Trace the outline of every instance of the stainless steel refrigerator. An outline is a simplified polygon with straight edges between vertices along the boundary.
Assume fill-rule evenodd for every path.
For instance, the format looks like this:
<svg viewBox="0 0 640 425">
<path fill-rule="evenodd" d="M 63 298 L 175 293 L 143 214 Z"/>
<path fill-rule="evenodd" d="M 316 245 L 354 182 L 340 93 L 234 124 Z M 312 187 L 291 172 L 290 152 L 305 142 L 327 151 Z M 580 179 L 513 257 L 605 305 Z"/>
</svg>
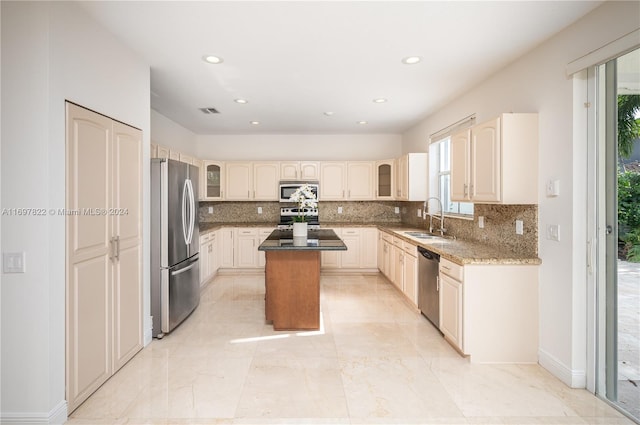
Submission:
<svg viewBox="0 0 640 425">
<path fill-rule="evenodd" d="M 152 336 L 160 338 L 170 332 L 191 314 L 200 302 L 199 267 L 199 237 L 197 196 L 198 190 L 198 167 L 177 161 L 165 159 L 151 159 L 150 209 L 151 213 L 151 273 L 151 313 L 153 317 L 153 325 Z"/>
</svg>

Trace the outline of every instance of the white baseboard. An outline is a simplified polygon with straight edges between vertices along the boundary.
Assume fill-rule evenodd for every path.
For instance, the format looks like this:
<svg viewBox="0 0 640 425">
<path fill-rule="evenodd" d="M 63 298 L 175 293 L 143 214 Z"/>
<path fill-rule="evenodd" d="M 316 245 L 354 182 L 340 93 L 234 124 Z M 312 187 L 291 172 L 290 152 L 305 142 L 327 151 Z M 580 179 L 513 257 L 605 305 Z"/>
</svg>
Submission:
<svg viewBox="0 0 640 425">
<path fill-rule="evenodd" d="M 47 413 L 20 412 L 0 413 L 0 424 L 5 425 L 25 425 L 29 424 L 38 425 L 42 424 L 61 425 L 67 421 L 67 404 L 66 400 L 63 400 L 49 412 Z"/>
<path fill-rule="evenodd" d="M 574 370 L 567 367 L 558 359 L 552 355 L 541 349 L 538 352 L 539 364 L 571 388 L 586 388 L 586 375 L 585 370 Z"/>
</svg>

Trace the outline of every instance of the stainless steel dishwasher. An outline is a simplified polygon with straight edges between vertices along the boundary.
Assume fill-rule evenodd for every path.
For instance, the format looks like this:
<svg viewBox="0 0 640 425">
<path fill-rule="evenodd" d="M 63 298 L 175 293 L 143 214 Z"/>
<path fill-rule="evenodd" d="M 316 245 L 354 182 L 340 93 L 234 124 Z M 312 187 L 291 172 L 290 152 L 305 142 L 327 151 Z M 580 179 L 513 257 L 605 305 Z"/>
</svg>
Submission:
<svg viewBox="0 0 640 425">
<path fill-rule="evenodd" d="M 440 255 L 418 246 L 418 256 L 419 260 L 418 267 L 418 306 L 424 316 L 439 330 L 439 269 Z"/>
</svg>

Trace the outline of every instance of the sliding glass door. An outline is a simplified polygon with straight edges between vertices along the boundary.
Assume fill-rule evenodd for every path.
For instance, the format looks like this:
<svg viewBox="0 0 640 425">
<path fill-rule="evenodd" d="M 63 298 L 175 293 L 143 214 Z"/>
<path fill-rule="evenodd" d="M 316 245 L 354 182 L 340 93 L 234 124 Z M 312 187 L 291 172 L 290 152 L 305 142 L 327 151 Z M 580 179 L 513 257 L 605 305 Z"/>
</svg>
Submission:
<svg viewBox="0 0 640 425">
<path fill-rule="evenodd" d="M 595 287 L 595 317 L 596 337 L 594 343 L 596 374 L 594 386 L 597 394 L 611 402 L 621 410 L 640 421 L 640 62 L 640 49 L 596 67 L 596 111 L 595 142 L 590 151 L 589 167 L 595 169 L 595 177 L 590 183 L 590 205 L 594 208 L 589 220 L 594 237 L 591 241 L 588 256 L 595 266 L 590 269 Z"/>
</svg>

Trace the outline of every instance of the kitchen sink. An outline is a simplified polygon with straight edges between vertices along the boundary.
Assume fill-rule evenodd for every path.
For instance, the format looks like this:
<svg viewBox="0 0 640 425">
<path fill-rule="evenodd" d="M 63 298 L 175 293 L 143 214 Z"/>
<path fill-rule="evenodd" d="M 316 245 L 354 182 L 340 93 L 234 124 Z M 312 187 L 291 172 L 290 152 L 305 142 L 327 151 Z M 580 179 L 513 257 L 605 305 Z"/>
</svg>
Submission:
<svg viewBox="0 0 640 425">
<path fill-rule="evenodd" d="M 433 235 L 429 233 L 423 232 L 410 231 L 407 231 L 403 232 L 405 235 L 419 239 L 443 239 L 439 236 Z"/>
</svg>

